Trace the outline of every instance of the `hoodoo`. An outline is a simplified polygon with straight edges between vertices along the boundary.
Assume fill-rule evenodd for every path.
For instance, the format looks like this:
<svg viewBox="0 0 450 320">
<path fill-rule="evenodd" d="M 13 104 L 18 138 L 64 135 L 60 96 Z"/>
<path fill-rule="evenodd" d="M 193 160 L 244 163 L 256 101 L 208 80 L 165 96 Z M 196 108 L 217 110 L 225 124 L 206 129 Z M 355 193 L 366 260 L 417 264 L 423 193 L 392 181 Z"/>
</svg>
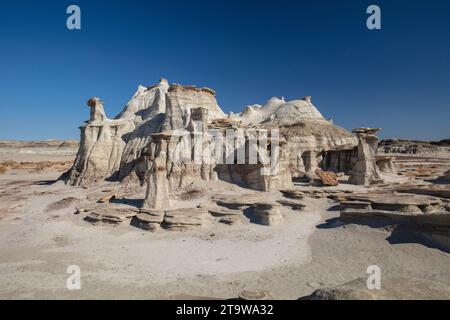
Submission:
<svg viewBox="0 0 450 320">
<path fill-rule="evenodd" d="M 81 141 L 74 166 L 60 178 L 70 185 L 90 185 L 102 180 L 134 182 L 147 186 L 143 207 L 153 210 L 159 210 L 169 207 L 169 195 L 195 181 L 221 180 L 259 191 L 285 190 L 293 187 L 293 179 L 306 176 L 311 178 L 324 171 L 351 173 L 350 182 L 357 184 L 368 184 L 380 180 L 375 159 L 376 144 L 375 129 L 355 130 L 357 136 L 325 119 L 314 105 L 310 96 L 295 100 L 287 101 L 283 98 L 272 97 L 265 104 L 248 106 L 240 113 L 225 114 L 217 103 L 214 89 L 170 84 L 163 77 L 157 85 L 147 87 L 139 86 L 136 92 L 120 114 L 110 120 L 106 115 L 100 98 L 90 98 L 87 105 L 91 108 L 90 119 L 81 128 Z"/>
</svg>

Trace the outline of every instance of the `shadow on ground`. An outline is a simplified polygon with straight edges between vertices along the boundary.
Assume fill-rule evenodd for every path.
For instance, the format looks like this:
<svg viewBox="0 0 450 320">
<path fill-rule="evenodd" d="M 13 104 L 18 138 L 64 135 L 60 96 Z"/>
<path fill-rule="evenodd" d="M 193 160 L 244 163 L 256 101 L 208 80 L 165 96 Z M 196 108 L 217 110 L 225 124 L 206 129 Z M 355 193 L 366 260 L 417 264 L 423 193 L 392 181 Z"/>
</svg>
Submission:
<svg viewBox="0 0 450 320">
<path fill-rule="evenodd" d="M 412 225 L 402 224 L 393 224 L 388 218 L 380 218 L 372 219 L 374 218 L 357 219 L 347 222 L 341 221 L 337 218 L 331 218 L 316 226 L 317 229 L 331 229 L 338 228 L 349 225 L 358 225 L 376 229 L 383 229 L 392 233 L 385 239 L 392 245 L 397 244 L 414 243 L 445 252 L 450 254 L 450 248 L 445 247 L 431 240 L 425 235 L 423 231 Z"/>
</svg>

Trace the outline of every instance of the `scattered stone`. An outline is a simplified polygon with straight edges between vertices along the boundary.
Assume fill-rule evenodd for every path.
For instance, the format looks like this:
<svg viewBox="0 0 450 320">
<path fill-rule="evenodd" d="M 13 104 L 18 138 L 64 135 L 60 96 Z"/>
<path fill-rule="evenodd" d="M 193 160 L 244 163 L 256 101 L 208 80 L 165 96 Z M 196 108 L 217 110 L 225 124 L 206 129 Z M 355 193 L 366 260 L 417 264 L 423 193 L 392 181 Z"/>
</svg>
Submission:
<svg viewBox="0 0 450 320">
<path fill-rule="evenodd" d="M 316 174 L 319 178 L 322 186 L 336 186 L 339 184 L 337 179 L 337 175 L 335 173 L 328 171 L 323 171 L 319 169 L 316 169 L 315 172 Z"/>
<path fill-rule="evenodd" d="M 273 298 L 269 292 L 261 290 L 242 290 L 238 295 L 239 299 L 244 300 L 273 300 Z"/>
<path fill-rule="evenodd" d="M 307 285 L 312 288 L 318 288 L 324 285 L 325 284 L 321 282 L 317 282 L 313 281 L 312 282 L 308 282 Z"/>
</svg>

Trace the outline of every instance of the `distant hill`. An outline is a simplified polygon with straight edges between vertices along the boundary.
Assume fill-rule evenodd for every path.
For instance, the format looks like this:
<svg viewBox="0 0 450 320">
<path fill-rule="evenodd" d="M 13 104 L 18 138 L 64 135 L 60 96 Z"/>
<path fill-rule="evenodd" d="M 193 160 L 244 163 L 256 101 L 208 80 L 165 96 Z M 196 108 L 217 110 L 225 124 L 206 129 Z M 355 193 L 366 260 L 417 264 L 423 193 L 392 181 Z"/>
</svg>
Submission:
<svg viewBox="0 0 450 320">
<path fill-rule="evenodd" d="M 25 141 L 4 140 L 0 140 L 0 153 L 8 153 L 31 154 L 44 154 L 65 155 L 69 155 L 76 154 L 77 150 L 78 150 L 79 142 L 75 140 L 68 140 L 64 141 L 58 140 Z"/>
</svg>

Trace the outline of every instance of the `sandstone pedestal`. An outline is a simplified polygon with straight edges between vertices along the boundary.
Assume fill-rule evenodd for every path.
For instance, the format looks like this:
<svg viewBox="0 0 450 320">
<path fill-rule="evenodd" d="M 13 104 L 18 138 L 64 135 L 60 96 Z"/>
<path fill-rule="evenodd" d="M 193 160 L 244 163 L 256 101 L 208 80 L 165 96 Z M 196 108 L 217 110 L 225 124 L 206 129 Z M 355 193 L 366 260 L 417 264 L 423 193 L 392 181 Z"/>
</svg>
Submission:
<svg viewBox="0 0 450 320">
<path fill-rule="evenodd" d="M 253 213 L 254 222 L 260 224 L 270 226 L 280 224 L 284 221 L 284 219 L 281 213 L 281 204 L 277 203 L 265 202 L 259 202 L 254 204 L 252 215 Z"/>
<path fill-rule="evenodd" d="M 169 208 L 169 188 L 166 169 L 166 154 L 163 150 L 152 162 L 149 167 L 149 171 L 147 189 L 145 198 L 143 208 L 160 209 Z"/>
<path fill-rule="evenodd" d="M 93 97 L 87 101 L 87 104 L 90 108 L 90 118 L 89 123 L 95 122 L 99 122 L 101 123 L 106 120 L 106 115 L 104 110 L 103 103 L 99 98 L 95 97 Z"/>
<path fill-rule="evenodd" d="M 375 157 L 379 140 L 374 134 L 381 129 L 375 128 L 358 128 L 351 131 L 356 134 L 358 139 L 358 152 L 357 161 L 351 173 L 349 180 L 350 183 L 358 185 L 367 185 L 381 181 Z"/>
</svg>

